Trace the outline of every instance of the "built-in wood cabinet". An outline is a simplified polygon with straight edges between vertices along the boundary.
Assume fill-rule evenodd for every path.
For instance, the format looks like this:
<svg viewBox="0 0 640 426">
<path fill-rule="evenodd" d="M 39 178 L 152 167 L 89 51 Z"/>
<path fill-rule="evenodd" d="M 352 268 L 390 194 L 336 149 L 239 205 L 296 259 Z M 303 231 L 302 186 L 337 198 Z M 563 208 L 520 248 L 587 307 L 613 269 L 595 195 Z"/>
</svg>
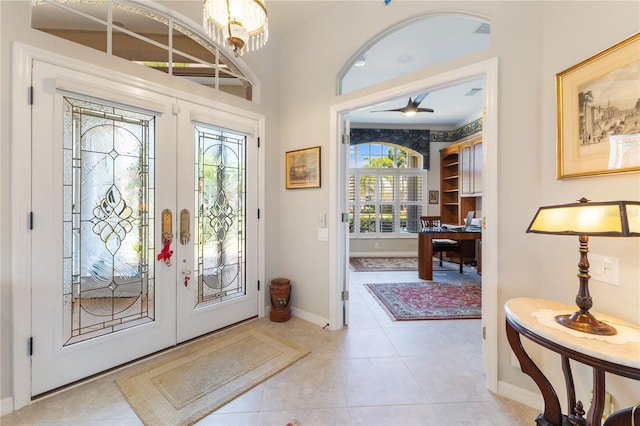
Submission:
<svg viewBox="0 0 640 426">
<path fill-rule="evenodd" d="M 476 202 L 482 195 L 482 135 L 478 135 L 469 139 L 449 146 L 440 150 L 441 208 L 441 219 L 443 223 L 456 224 L 462 224 L 468 211 L 476 211 Z"/>
<path fill-rule="evenodd" d="M 477 136 L 459 144 L 460 156 L 460 179 L 461 183 L 460 194 L 462 197 L 469 196 L 482 196 L 482 136 Z"/>
</svg>

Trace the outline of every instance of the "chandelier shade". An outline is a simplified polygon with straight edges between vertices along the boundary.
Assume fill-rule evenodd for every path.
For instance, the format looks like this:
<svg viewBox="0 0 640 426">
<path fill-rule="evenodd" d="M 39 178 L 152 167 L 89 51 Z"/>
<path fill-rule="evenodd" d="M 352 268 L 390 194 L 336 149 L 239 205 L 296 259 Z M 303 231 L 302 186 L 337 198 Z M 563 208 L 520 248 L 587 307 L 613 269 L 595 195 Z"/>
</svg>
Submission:
<svg viewBox="0 0 640 426">
<path fill-rule="evenodd" d="M 203 9 L 203 27 L 208 36 L 214 41 L 218 43 L 226 42 L 233 50 L 236 57 L 241 56 L 245 51 L 254 51 L 264 46 L 268 40 L 268 19 L 266 7 L 263 0 L 204 0 Z"/>
</svg>

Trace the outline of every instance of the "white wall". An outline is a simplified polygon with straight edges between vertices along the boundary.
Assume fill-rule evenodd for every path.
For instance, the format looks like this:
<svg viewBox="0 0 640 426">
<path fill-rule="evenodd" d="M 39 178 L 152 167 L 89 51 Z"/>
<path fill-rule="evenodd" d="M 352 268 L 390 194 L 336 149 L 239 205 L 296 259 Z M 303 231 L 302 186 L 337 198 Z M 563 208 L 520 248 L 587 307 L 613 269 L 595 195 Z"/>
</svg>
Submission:
<svg viewBox="0 0 640 426">
<path fill-rule="evenodd" d="M 512 297 L 529 296 L 572 302 L 577 290 L 577 238 L 530 235 L 524 233 L 538 205 L 572 202 L 584 195 L 593 200 L 640 199 L 638 173 L 570 180 L 555 180 L 555 74 L 640 30 L 640 7 L 638 2 L 459 2 L 393 1 L 386 7 L 382 1 L 335 2 L 334 7 L 283 40 L 281 66 L 281 151 L 320 145 L 323 150 L 323 173 L 327 173 L 326 158 L 330 129 L 328 112 L 331 105 L 390 86 L 385 83 L 340 97 L 334 96 L 336 75 L 350 56 L 378 33 L 408 18 L 435 11 L 463 10 L 489 17 L 492 29 L 490 49 L 413 75 L 417 77 L 427 76 L 496 56 L 500 60 L 499 138 L 498 143 L 499 211 L 500 225 L 498 246 L 499 306 Z M 281 189 L 280 229 L 282 242 L 280 270 L 297 284 L 296 308 L 321 316 L 329 315 L 327 243 L 316 241 L 317 216 L 327 211 L 331 194 L 327 187 L 315 190 L 288 192 Z M 622 286 L 616 288 L 592 283 L 596 310 L 618 315 L 635 323 L 640 323 L 638 273 L 640 266 L 640 242 L 636 239 L 592 238 L 592 252 L 620 257 Z M 535 391 L 532 380 L 511 365 L 509 347 L 501 328 L 499 346 L 499 380 L 507 384 Z M 610 388 L 618 406 L 635 403 L 640 397 L 639 386 L 625 381 Z M 557 358 L 537 351 L 546 371 L 559 378 Z M 578 399 L 589 401 L 583 382 L 584 371 L 578 371 Z M 504 313 L 498 312 L 498 324 L 504 324 Z"/>
</svg>

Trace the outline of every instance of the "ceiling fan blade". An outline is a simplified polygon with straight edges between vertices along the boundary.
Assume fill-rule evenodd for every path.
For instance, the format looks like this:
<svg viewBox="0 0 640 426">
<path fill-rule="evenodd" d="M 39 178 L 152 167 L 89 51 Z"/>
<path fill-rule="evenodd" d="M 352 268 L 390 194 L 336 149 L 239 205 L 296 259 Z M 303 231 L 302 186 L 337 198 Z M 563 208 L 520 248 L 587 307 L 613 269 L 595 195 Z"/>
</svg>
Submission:
<svg viewBox="0 0 640 426">
<path fill-rule="evenodd" d="M 416 96 L 413 100 L 413 104 L 416 108 L 428 94 L 429 93 L 427 93 Z"/>
<path fill-rule="evenodd" d="M 401 108 L 385 110 L 370 111 L 373 112 L 400 112 L 404 113 L 411 112 L 434 112 L 434 110 L 430 108 L 418 108 L 419 105 L 422 101 L 429 93 L 420 94 L 414 98 L 410 97 L 407 103 L 407 105 Z"/>
<path fill-rule="evenodd" d="M 406 108 L 407 107 L 405 107 L 401 108 L 388 110 L 384 110 L 370 111 L 373 112 L 405 112 Z"/>
</svg>

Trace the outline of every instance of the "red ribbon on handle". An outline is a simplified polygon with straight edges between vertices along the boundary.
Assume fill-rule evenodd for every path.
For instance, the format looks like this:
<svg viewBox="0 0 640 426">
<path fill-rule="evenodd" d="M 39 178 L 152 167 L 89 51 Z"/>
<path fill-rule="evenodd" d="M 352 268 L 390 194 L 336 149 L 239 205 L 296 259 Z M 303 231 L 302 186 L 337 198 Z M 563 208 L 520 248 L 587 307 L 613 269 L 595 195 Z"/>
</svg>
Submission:
<svg viewBox="0 0 640 426">
<path fill-rule="evenodd" d="M 169 240 L 165 240 L 164 243 L 163 247 L 161 251 L 157 256 L 157 260 L 160 261 L 160 260 L 164 260 L 165 264 L 170 265 L 170 259 L 173 253 L 173 250 L 170 250 L 170 245 L 171 241 Z"/>
</svg>

